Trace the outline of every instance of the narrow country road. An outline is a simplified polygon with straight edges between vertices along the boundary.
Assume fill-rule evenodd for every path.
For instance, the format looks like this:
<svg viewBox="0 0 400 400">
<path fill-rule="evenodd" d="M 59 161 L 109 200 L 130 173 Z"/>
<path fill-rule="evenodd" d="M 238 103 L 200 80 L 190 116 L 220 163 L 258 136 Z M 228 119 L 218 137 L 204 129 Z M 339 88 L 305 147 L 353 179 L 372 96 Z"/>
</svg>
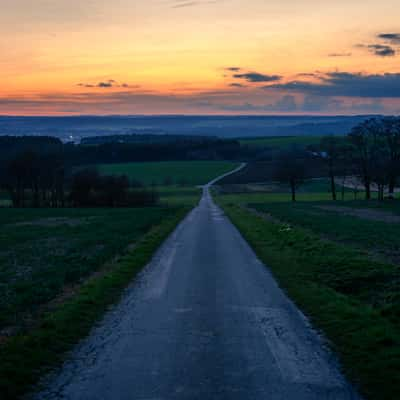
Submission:
<svg viewBox="0 0 400 400">
<path fill-rule="evenodd" d="M 260 262 L 236 229 L 212 201 L 207 184 L 200 204 L 186 218 L 155 255 L 153 260 L 130 287 L 119 305 L 115 307 L 71 355 L 60 372 L 50 378 L 45 390 L 37 395 L 35 399 L 102 400 L 167 400 L 171 399 L 282 400 L 314 400 L 359 399 L 340 373 L 334 357 L 324 349 L 323 343 L 304 317 L 279 288 L 269 271 Z"/>
</svg>

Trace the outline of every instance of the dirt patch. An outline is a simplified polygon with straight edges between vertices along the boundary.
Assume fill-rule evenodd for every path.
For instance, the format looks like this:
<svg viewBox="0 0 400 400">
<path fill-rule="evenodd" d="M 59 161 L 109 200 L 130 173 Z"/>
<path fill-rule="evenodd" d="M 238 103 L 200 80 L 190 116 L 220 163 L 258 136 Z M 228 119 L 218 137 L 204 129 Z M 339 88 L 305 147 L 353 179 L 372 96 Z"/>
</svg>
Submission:
<svg viewBox="0 0 400 400">
<path fill-rule="evenodd" d="M 48 227 L 54 227 L 66 225 L 70 227 L 74 227 L 89 223 L 93 221 L 96 217 L 75 218 L 59 217 L 53 218 L 46 218 L 38 219 L 30 221 L 19 222 L 11 225 L 17 227 L 31 226 Z"/>
<path fill-rule="evenodd" d="M 347 188 L 352 190 L 357 189 L 358 191 L 362 191 L 364 190 L 364 186 L 362 181 L 359 177 L 351 176 L 350 176 L 345 179 L 344 184 L 341 180 L 336 179 L 336 184 L 340 185 L 342 184 Z M 378 192 L 378 185 L 371 183 L 371 187 L 370 188 L 372 192 Z M 394 193 L 400 193 L 400 188 L 398 187 L 394 188 Z M 385 194 L 389 194 L 388 187 L 386 187 L 385 190 Z"/>
<path fill-rule="evenodd" d="M 344 215 L 352 216 L 364 219 L 383 222 L 388 223 L 400 223 L 400 216 L 387 211 L 376 210 L 367 208 L 355 208 L 340 206 L 330 206 L 316 206 L 315 207 L 323 210 L 337 212 Z"/>
</svg>

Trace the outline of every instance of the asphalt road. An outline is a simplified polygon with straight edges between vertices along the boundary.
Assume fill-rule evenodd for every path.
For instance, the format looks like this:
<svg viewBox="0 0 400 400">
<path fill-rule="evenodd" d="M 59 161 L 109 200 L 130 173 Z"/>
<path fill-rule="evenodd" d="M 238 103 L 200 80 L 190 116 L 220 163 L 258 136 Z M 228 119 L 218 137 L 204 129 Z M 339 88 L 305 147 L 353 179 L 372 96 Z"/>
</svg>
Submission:
<svg viewBox="0 0 400 400">
<path fill-rule="evenodd" d="M 185 219 L 155 255 L 153 260 L 130 287 L 119 305 L 115 307 L 71 355 L 60 372 L 48 379 L 46 389 L 37 395 L 36 399 L 102 400 L 221 399 L 238 400 L 257 399 L 308 400 L 359 399 L 340 373 L 336 360 L 325 348 L 323 341 L 310 326 L 306 319 L 280 289 L 268 270 L 258 259 L 239 233 L 213 202 L 206 186 L 200 205 Z"/>
</svg>

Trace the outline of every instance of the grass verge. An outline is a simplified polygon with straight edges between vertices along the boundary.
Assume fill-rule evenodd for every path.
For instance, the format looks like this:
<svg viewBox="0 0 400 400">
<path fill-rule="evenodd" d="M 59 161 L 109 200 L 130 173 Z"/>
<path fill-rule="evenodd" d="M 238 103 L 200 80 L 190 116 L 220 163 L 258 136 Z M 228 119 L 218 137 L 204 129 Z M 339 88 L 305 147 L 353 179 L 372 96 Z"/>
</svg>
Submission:
<svg viewBox="0 0 400 400">
<path fill-rule="evenodd" d="M 391 400 L 400 398 L 400 299 L 398 290 L 390 289 L 393 278 L 398 280 L 398 270 L 395 266 L 368 259 L 355 249 L 326 240 L 302 228 L 293 227 L 277 222 L 269 221 L 235 204 L 216 198 L 227 214 L 259 256 L 271 269 L 282 287 L 287 291 L 289 295 L 310 318 L 314 326 L 322 330 L 339 356 L 345 373 L 367 399 Z"/>
<path fill-rule="evenodd" d="M 109 270 L 100 276 L 89 280 L 81 286 L 75 296 L 42 317 L 37 327 L 24 334 L 20 334 L 9 339 L 0 349 L 0 397 L 5 400 L 16 399 L 23 395 L 41 376 L 62 361 L 64 353 L 69 350 L 83 337 L 89 333 L 94 323 L 100 318 L 110 305 L 119 300 L 122 291 L 131 281 L 134 277 L 150 260 L 153 254 L 166 237 L 170 234 L 179 222 L 190 209 L 186 207 L 180 207 L 173 216 L 168 217 L 138 241 L 134 249 L 129 251 Z"/>
</svg>

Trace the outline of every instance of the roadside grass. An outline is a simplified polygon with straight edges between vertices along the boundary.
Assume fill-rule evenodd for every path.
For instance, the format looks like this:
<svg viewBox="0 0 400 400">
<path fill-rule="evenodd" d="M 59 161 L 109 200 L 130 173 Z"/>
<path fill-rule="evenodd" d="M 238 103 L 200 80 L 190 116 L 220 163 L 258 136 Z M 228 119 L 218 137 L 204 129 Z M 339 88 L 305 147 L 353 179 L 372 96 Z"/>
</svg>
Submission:
<svg viewBox="0 0 400 400">
<path fill-rule="evenodd" d="M 178 207 L 168 210 L 154 210 L 152 228 L 139 238 L 135 233 L 135 219 L 128 215 L 120 216 L 131 228 L 132 235 L 125 231 L 122 222 L 118 229 L 112 229 L 112 219 L 116 219 L 116 215 L 110 215 L 111 220 L 106 222 L 111 225 L 110 234 L 106 241 L 113 241 L 112 235 L 117 233 L 119 228 L 126 236 L 125 244 L 135 242 L 135 248 L 128 247 L 119 257 L 107 265 L 105 270 L 102 274 L 94 275 L 79 286 L 73 296 L 44 313 L 33 327 L 9 338 L 4 344 L 0 345 L 0 391 L 2 399 L 16 399 L 22 395 L 45 373 L 62 361 L 64 353 L 69 350 L 83 337 L 88 334 L 93 325 L 107 309 L 109 305 L 119 300 L 122 291 L 132 280 L 137 273 L 151 258 L 154 252 L 190 209 L 190 207 Z M 151 217 L 148 210 L 137 210 L 135 217 L 140 219 L 140 213 L 147 218 L 146 224 L 149 229 Z M 90 237 L 97 237 L 102 231 L 97 223 L 90 233 Z M 122 244 L 118 244 L 118 249 L 123 248 Z M 120 241 L 125 239 L 120 235 Z M 82 209 L 78 213 L 85 213 Z M 83 258 L 81 266 L 85 263 Z"/>
<path fill-rule="evenodd" d="M 359 247 L 369 252 L 373 252 L 383 258 L 387 257 L 396 262 L 400 261 L 400 223 L 392 223 L 375 220 L 366 219 L 356 216 L 344 215 L 339 211 L 327 210 L 319 207 L 341 207 L 345 206 L 355 209 L 357 208 L 350 202 L 339 202 L 327 201 L 325 202 L 296 202 L 295 204 L 288 202 L 273 203 L 249 204 L 249 207 L 253 208 L 263 213 L 269 214 L 284 222 L 305 228 L 313 232 L 338 242 Z M 390 210 L 387 207 L 385 211 Z"/>
<path fill-rule="evenodd" d="M 246 145 L 252 147 L 268 147 L 280 149 L 285 149 L 294 146 L 302 147 L 304 148 L 310 145 L 316 145 L 320 143 L 322 136 L 313 136 L 275 136 L 244 138 L 240 138 L 239 140 L 242 145 Z"/>
<path fill-rule="evenodd" d="M 286 223 L 267 219 L 241 206 L 240 196 L 217 196 L 216 199 L 256 252 L 262 261 L 271 269 L 281 286 L 287 291 L 289 295 L 310 318 L 313 324 L 324 332 L 333 350 L 338 353 L 345 373 L 356 385 L 367 399 L 391 400 L 400 398 L 400 274 L 398 266 L 369 258 L 365 253 L 355 248 L 321 238 L 319 234 L 298 226 L 291 226 Z"/>
<path fill-rule="evenodd" d="M 224 161 L 168 161 L 164 162 L 150 162 L 136 163 L 114 164 L 101 164 L 97 166 L 100 173 L 112 175 L 115 174 L 126 174 L 130 179 L 138 181 L 146 185 L 156 184 L 157 185 L 164 185 L 167 180 L 172 184 L 200 185 L 205 184 L 214 178 L 224 174 L 236 168 L 239 164 L 234 162 Z"/>
</svg>

